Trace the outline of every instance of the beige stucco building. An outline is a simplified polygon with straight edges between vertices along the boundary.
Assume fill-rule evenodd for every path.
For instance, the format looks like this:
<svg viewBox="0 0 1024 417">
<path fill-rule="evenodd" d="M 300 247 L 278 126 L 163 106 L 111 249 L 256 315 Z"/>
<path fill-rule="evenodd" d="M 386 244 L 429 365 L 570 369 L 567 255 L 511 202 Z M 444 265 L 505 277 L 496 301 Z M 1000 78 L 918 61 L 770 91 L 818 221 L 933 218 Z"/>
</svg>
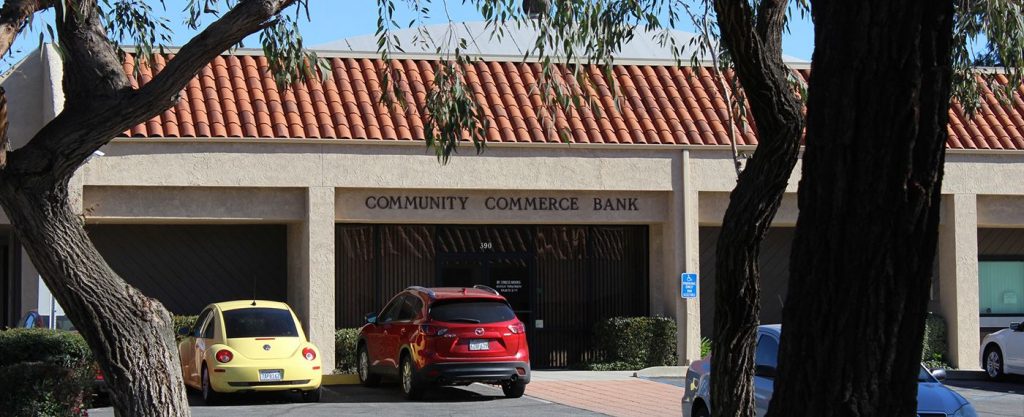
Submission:
<svg viewBox="0 0 1024 417">
<path fill-rule="evenodd" d="M 674 318 L 679 325 L 678 352 L 681 363 L 698 359 L 700 336 L 710 336 L 715 237 L 735 179 L 728 137 L 721 128 L 718 90 L 696 78 L 676 74 L 669 61 L 625 61 L 618 67 L 627 90 L 624 114 L 558 119 L 574 132 L 570 145 L 536 135 L 537 114 L 528 114 L 529 101 L 513 97 L 528 83 L 526 66 L 509 57 L 486 57 L 475 73 L 496 129 L 484 153 L 477 155 L 467 146 L 445 166 L 417 139 L 415 111 L 390 113 L 360 98 L 374 96 L 374 53 L 321 52 L 334 63 L 333 84 L 277 93 L 248 68 L 261 62 L 247 50 L 214 62 L 183 94 L 182 105 L 113 141 L 79 170 L 72 188 L 93 240 L 117 272 L 179 314 L 195 314 L 202 305 L 229 297 L 277 298 L 292 304 L 316 344 L 332 347 L 335 328 L 356 326 L 363 313 L 382 306 L 391 292 L 411 284 L 488 283 L 510 291 L 536 338 L 530 341 L 540 366 L 569 366 L 587 354 L 578 343 L 594 320 L 610 315 L 660 315 Z M 1024 151 L 971 149 L 962 144 L 948 151 L 932 309 L 948 320 L 950 361 L 961 368 L 977 368 L 981 333 L 1024 317 L 1024 268 L 1018 278 L 1011 271 L 1024 260 L 1024 166 Z M 46 48 L 17 65 L 1 82 L 10 98 L 11 137 L 16 148 L 62 109 L 61 65 L 53 48 Z M 798 166 L 764 249 L 763 323 L 778 322 L 784 300 L 789 244 L 796 219 Z M 48 314 L 35 269 L 0 214 L 0 236 L 6 321 L 12 325 L 33 309 Z M 700 298 L 680 298 L 680 273 L 701 272 Z M 998 123 L 1014 124 L 1016 109 L 984 108 Z M 407 72 L 429 64 L 429 56 L 403 56 Z M 998 277 L 979 279 L 979 265 L 991 261 Z M 740 151 L 751 152 L 757 137 L 746 131 Z M 1003 127 L 996 136 L 1018 131 L 1023 125 Z M 974 147 L 985 143 L 988 133 L 979 131 Z M 325 365 L 333 363 L 331 349 L 324 349 Z"/>
</svg>

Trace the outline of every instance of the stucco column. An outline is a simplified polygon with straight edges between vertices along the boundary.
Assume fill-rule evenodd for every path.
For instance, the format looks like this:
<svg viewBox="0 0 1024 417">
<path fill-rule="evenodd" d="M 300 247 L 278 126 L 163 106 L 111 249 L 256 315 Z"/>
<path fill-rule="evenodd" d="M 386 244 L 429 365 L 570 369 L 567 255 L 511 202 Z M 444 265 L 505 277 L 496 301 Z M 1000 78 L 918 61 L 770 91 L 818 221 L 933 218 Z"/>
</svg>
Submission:
<svg viewBox="0 0 1024 417">
<path fill-rule="evenodd" d="M 955 194 L 943 196 L 942 219 L 939 237 L 939 277 L 940 311 L 947 324 L 947 330 L 949 358 L 952 365 L 961 369 L 980 369 L 979 358 L 980 340 L 977 223 L 977 200 L 975 194 Z"/>
<path fill-rule="evenodd" d="M 19 246 L 15 246 L 19 251 L 20 261 L 19 259 L 20 271 L 18 278 L 20 281 L 20 311 L 19 320 L 24 317 L 27 312 L 33 310 L 38 310 L 39 286 L 39 274 L 25 250 Z M 38 311 L 41 314 L 49 314 L 49 312 Z"/>
<path fill-rule="evenodd" d="M 666 268 L 665 274 L 669 284 L 665 287 L 672 289 L 675 306 L 675 315 L 678 328 L 677 335 L 677 351 L 680 365 L 687 365 L 700 357 L 700 320 L 699 298 L 683 300 L 680 295 L 681 289 L 680 274 L 684 272 L 699 272 L 699 243 L 698 192 L 693 183 L 693 176 L 690 170 L 689 151 L 683 150 L 679 163 L 673 169 L 673 192 L 669 206 L 670 214 L 668 226 L 664 229 L 667 235 L 665 241 L 673 243 L 664 245 L 673 252 L 665 257 L 674 261 L 665 263 L 673 266 Z M 707 285 L 706 277 L 701 277 L 699 285 Z"/>
<path fill-rule="evenodd" d="M 303 324 L 311 341 L 320 349 L 323 363 L 323 371 L 326 375 L 334 370 L 335 294 L 335 189 L 330 187 L 309 187 L 306 193 L 306 219 L 301 223 L 288 225 L 288 261 L 289 265 L 288 300 Z"/>
</svg>

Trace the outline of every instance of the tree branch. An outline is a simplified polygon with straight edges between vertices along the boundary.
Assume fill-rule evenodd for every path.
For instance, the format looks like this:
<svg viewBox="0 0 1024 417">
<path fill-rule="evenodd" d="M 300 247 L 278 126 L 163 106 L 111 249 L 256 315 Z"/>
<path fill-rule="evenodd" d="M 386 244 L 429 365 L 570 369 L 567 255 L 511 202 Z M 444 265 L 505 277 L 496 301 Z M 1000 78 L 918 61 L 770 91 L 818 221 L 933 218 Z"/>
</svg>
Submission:
<svg viewBox="0 0 1024 417">
<path fill-rule="evenodd" d="M 8 148 L 9 146 L 8 125 L 9 127 L 7 101 L 5 89 L 0 86 L 0 171 L 2 171 L 6 165 Z"/>
<path fill-rule="evenodd" d="M 781 50 L 782 36 L 782 32 L 784 28 L 788 1 L 784 0 L 762 0 L 759 5 L 756 18 L 757 22 L 756 31 L 763 44 L 767 47 L 773 50 Z"/>
<path fill-rule="evenodd" d="M 179 52 L 152 81 L 135 92 L 124 86 L 118 93 L 91 98 L 85 101 L 68 102 L 64 111 L 37 133 L 27 145 L 10 154 L 7 171 L 12 175 L 27 175 L 46 176 L 59 181 L 67 181 L 77 168 L 96 150 L 124 131 L 153 117 L 173 105 L 177 96 L 197 72 L 219 55 L 261 28 L 272 18 L 296 0 L 243 0 L 182 47 Z M 88 28 L 76 31 L 72 25 L 64 24 L 67 35 L 79 41 L 78 45 L 87 49 L 74 52 L 78 55 L 88 54 L 90 50 L 97 52 L 94 59 L 82 59 L 87 65 L 95 65 L 92 70 L 85 70 L 91 75 L 97 75 L 97 68 L 116 68 L 120 77 L 125 77 L 120 60 L 103 50 L 113 50 L 108 41 L 98 44 L 86 39 Z M 85 97 L 87 90 L 74 83 L 89 82 L 89 77 L 69 77 L 65 74 L 65 89 L 73 88 Z"/>
<path fill-rule="evenodd" d="M 124 71 L 118 54 L 108 37 L 101 20 L 101 11 L 96 0 L 80 0 L 73 2 L 56 2 L 55 7 L 57 12 L 56 25 L 63 57 L 65 106 L 69 108 L 83 107 L 89 108 L 95 105 L 98 98 L 117 96 L 130 88 L 130 83 Z"/>
<path fill-rule="evenodd" d="M 249 35 L 264 28 L 269 20 L 285 8 L 293 4 L 296 0 L 248 0 L 240 3 L 221 18 L 216 21 L 182 47 L 172 60 L 167 63 L 166 67 L 134 95 L 135 104 L 144 106 L 163 105 L 161 102 L 172 100 L 201 69 L 224 51 L 237 44 Z M 157 112 L 163 110 L 162 106 Z"/>
<path fill-rule="evenodd" d="M 52 7 L 51 0 L 6 0 L 0 10 L 0 56 L 6 55 L 9 51 L 14 41 L 22 30 L 27 24 L 32 15 L 37 12 Z"/>
</svg>

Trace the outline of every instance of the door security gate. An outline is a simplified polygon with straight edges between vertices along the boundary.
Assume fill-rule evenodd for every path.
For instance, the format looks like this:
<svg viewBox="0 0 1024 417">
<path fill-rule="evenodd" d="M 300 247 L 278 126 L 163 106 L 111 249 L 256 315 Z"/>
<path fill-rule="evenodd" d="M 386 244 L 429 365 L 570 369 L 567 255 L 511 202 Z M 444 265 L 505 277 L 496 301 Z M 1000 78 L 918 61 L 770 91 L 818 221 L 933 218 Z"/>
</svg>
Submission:
<svg viewBox="0 0 1024 417">
<path fill-rule="evenodd" d="M 646 226 L 600 226 L 556 225 L 552 226 L 366 225 L 337 225 L 336 307 L 338 327 L 356 327 L 362 324 L 364 313 L 378 310 L 396 293 L 411 285 L 466 287 L 478 284 L 491 286 L 503 294 L 526 326 L 533 368 L 568 367 L 591 359 L 594 354 L 592 331 L 594 324 L 603 319 L 618 316 L 640 316 L 648 314 L 648 234 Z"/>
</svg>

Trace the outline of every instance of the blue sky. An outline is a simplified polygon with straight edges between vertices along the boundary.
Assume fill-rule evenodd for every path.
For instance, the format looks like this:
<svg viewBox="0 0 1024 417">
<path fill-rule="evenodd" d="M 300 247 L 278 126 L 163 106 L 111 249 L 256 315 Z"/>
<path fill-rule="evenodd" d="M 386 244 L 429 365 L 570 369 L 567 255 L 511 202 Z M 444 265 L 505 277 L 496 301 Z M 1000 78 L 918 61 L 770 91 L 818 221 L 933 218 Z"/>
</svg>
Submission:
<svg viewBox="0 0 1024 417">
<path fill-rule="evenodd" d="M 371 34 L 376 30 L 377 11 L 376 0 L 309 0 L 311 20 L 300 19 L 302 34 L 307 45 L 315 45 L 352 36 Z M 790 32 L 784 36 L 784 53 L 794 57 L 809 60 L 813 51 L 813 27 L 808 19 L 799 19 L 790 24 Z M 185 14 L 181 12 L 187 4 L 187 0 L 166 0 L 167 11 L 159 10 L 171 23 L 173 45 L 181 45 L 196 34 L 184 25 Z M 38 18 L 32 29 L 23 34 L 13 47 L 15 61 L 38 46 L 40 34 L 46 31 Z M 464 5 L 461 0 L 448 0 L 448 12 L 453 20 L 460 21 L 482 20 L 473 5 Z M 434 0 L 433 23 L 440 23 L 448 21 L 440 9 L 441 0 Z M 258 38 L 252 37 L 245 44 L 250 47 L 259 47 Z M 43 20 L 52 21 L 52 12 L 42 16 Z M 410 15 L 396 20 L 404 24 L 408 22 Z M 684 26 L 679 30 L 692 31 L 692 27 Z M 396 4 L 402 9 L 403 0 L 397 0 Z M 206 23 L 212 20 L 212 16 L 206 18 Z"/>
</svg>

